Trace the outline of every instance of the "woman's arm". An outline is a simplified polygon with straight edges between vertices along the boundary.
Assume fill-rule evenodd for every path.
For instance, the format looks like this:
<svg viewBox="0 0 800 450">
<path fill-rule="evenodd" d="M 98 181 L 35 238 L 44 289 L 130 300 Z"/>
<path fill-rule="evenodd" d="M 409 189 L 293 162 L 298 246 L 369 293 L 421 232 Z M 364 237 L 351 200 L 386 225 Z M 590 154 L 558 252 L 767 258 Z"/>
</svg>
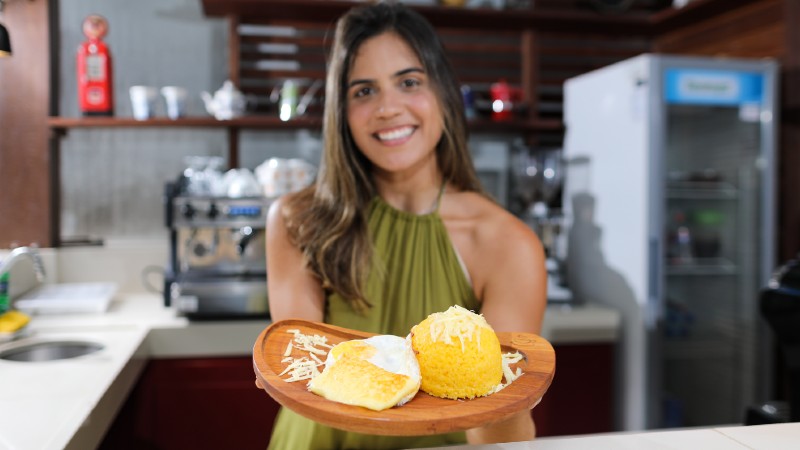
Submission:
<svg viewBox="0 0 800 450">
<path fill-rule="evenodd" d="M 282 210 L 286 197 L 279 199 L 272 204 L 268 213 L 266 231 L 267 281 L 270 314 L 273 321 L 294 318 L 322 322 L 324 318 L 324 293 L 319 280 L 306 266 L 302 253 L 291 241 L 285 222 Z"/>
<path fill-rule="evenodd" d="M 497 230 L 488 230 L 490 235 L 500 232 L 492 238 L 494 242 L 493 248 L 487 252 L 483 268 L 486 272 L 486 282 L 483 289 L 479 294 L 482 300 L 481 313 L 497 332 L 507 331 L 524 332 L 540 334 L 546 304 L 546 275 L 544 251 L 536 234 L 522 222 L 514 218 L 503 223 Z M 535 427 L 529 411 L 527 410 L 505 421 L 467 431 L 468 443 L 474 444 L 532 440 L 535 436 Z"/>
</svg>

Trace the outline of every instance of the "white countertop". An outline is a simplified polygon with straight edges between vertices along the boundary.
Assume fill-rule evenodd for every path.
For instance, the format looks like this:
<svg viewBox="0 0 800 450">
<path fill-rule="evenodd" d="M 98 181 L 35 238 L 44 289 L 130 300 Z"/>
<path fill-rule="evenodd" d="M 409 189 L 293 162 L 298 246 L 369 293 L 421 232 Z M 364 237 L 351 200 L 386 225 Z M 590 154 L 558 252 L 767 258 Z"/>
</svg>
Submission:
<svg viewBox="0 0 800 450">
<path fill-rule="evenodd" d="M 91 449 L 99 443 L 119 408 L 136 382 L 148 358 L 184 357 L 246 356 L 251 354 L 253 344 L 267 323 L 260 321 L 191 322 L 163 306 L 160 296 L 147 294 L 137 295 L 119 295 L 112 303 L 108 313 L 52 316 L 36 315 L 28 327 L 29 335 L 9 343 L 0 344 L 0 350 L 27 343 L 45 340 L 87 340 L 100 343 L 105 346 L 101 351 L 74 359 L 32 363 L 0 360 L 0 450 Z M 613 342 L 619 332 L 619 315 L 613 311 L 597 307 L 578 307 L 550 306 L 547 312 L 542 336 L 556 344 L 583 342 Z"/>
<path fill-rule="evenodd" d="M 681 450 L 692 449 L 715 450 L 795 450 L 800 448 L 800 423 L 765 425 L 686 429 L 666 431 L 654 431 L 635 433 L 614 433 L 569 437 L 558 437 L 540 438 L 533 441 L 483 445 L 468 445 L 447 447 L 448 450 L 625 450 L 657 449 L 662 450 Z"/>
<path fill-rule="evenodd" d="M 74 359 L 32 363 L 0 360 L 0 450 L 90 449 L 96 447 L 139 376 L 148 358 L 169 357 L 191 357 L 244 356 L 250 354 L 254 342 L 267 323 L 260 321 L 191 322 L 163 306 L 160 298 L 154 295 L 134 295 L 115 300 L 107 313 L 64 316 L 35 316 L 27 328 L 26 336 L 13 342 L 0 344 L 0 351 L 26 343 L 50 340 L 86 340 L 101 343 L 105 347 L 101 351 Z"/>
</svg>

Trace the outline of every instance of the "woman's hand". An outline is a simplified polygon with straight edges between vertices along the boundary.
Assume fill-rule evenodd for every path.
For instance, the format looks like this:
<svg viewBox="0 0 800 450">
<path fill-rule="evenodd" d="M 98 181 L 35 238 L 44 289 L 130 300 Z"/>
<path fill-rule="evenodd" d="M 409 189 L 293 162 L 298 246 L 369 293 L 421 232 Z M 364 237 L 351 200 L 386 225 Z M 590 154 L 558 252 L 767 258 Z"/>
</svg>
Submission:
<svg viewBox="0 0 800 450">
<path fill-rule="evenodd" d="M 512 442 L 529 441 L 535 439 L 535 426 L 528 409 L 504 421 L 500 422 L 484 427 L 467 430 L 466 435 L 469 444 L 473 445 L 506 442 Z"/>
</svg>

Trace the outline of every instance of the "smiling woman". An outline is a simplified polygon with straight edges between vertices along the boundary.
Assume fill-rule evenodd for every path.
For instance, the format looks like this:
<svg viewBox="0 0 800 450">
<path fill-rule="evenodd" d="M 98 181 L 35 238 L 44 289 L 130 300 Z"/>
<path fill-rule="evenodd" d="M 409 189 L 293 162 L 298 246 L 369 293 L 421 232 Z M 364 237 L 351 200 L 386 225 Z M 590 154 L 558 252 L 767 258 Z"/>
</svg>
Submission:
<svg viewBox="0 0 800 450">
<path fill-rule="evenodd" d="M 495 331 L 539 333 L 546 301 L 543 250 L 537 237 L 527 226 L 487 197 L 480 186 L 466 143 L 467 138 L 461 93 L 443 48 L 431 25 L 421 15 L 398 3 L 384 2 L 351 10 L 338 21 L 327 73 L 324 120 L 324 150 L 316 183 L 305 190 L 283 197 L 271 206 L 267 226 L 267 264 L 270 310 L 273 320 L 298 319 L 321 322 L 371 333 L 405 336 L 410 328 L 432 313 L 457 305 L 482 314 Z M 468 441 L 472 443 L 528 440 L 534 436 L 533 423 L 527 410 L 499 423 L 488 423 L 465 433 L 425 436 L 374 436 L 330 428 L 283 409 L 278 418 L 270 445 L 274 449 L 359 448 L 377 449 L 427 447 Z"/>
<path fill-rule="evenodd" d="M 347 97 L 347 121 L 356 145 L 373 164 L 382 176 L 404 177 L 418 175 L 435 179 L 437 170 L 435 150 L 442 134 L 441 109 L 428 77 L 415 53 L 407 43 L 395 33 L 384 33 L 364 43 L 357 53 L 350 75 Z"/>
</svg>

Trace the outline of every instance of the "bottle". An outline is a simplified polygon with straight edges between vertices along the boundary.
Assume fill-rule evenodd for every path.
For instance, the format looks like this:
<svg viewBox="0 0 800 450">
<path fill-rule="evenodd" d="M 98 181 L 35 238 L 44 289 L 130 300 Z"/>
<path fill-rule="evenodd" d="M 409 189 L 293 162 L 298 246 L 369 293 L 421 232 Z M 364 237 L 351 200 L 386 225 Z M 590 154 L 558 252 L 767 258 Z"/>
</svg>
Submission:
<svg viewBox="0 0 800 450">
<path fill-rule="evenodd" d="M 677 252 L 677 261 L 682 264 L 687 264 L 691 263 L 693 259 L 692 254 L 692 239 L 690 231 L 688 227 L 684 225 L 678 227 L 676 234 Z"/>
<path fill-rule="evenodd" d="M 676 264 L 689 264 L 693 262 L 693 248 L 692 250 L 693 240 L 692 234 L 686 223 L 684 212 L 676 212 L 673 217 L 674 231 L 672 235 L 670 244 L 671 250 L 669 256 L 672 262 Z"/>
<path fill-rule="evenodd" d="M 492 102 L 492 119 L 496 121 L 502 121 L 512 119 L 512 110 L 513 106 L 512 101 L 512 90 L 508 83 L 502 79 L 490 85 L 490 94 Z"/>
<path fill-rule="evenodd" d="M 8 288 L 9 290 L 9 273 L 5 271 L 0 277 L 0 315 L 8 310 L 10 306 L 9 295 Z"/>
</svg>

